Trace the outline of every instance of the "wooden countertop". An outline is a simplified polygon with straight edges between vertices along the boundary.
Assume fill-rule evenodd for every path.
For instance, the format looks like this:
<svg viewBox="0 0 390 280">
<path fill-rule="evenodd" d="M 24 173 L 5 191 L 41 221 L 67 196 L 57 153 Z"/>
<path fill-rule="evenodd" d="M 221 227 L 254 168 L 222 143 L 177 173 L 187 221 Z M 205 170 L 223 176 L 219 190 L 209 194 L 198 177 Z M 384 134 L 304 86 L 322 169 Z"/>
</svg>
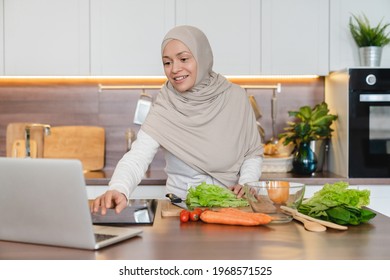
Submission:
<svg viewBox="0 0 390 280">
<path fill-rule="evenodd" d="M 390 260 L 390 254 L 390 219 L 380 213 L 368 223 L 357 226 L 349 226 L 348 231 L 341 231 L 330 229 L 324 232 L 307 232 L 299 222 L 293 221 L 289 223 L 252 227 L 219 225 L 200 222 L 190 222 L 182 224 L 177 217 L 161 217 L 161 203 L 158 204 L 155 220 L 153 226 L 143 226 L 143 235 L 97 251 L 91 251 L 20 243 L 0 241 L 0 259 L 73 259 L 140 260 L 212 260 L 216 259 L 227 260 L 261 259 L 268 260 L 288 260 L 292 259 L 303 260 Z"/>
<path fill-rule="evenodd" d="M 323 185 L 326 183 L 334 183 L 340 181 L 344 181 L 349 182 L 350 185 L 390 185 L 390 178 L 346 178 L 330 172 L 320 172 L 322 173 L 317 173 L 312 176 L 301 176 L 291 173 L 263 173 L 261 177 L 262 180 L 276 180 L 274 179 L 282 180 L 300 182 L 309 185 Z M 101 171 L 91 172 L 85 173 L 86 183 L 88 185 L 107 185 L 113 173 L 114 169 L 105 169 Z M 165 185 L 167 176 L 164 170 L 158 169 L 149 169 L 146 173 L 140 185 Z"/>
<path fill-rule="evenodd" d="M 88 185 L 108 185 L 114 171 L 114 169 L 105 169 L 101 171 L 88 172 L 84 173 L 85 178 L 87 186 Z M 145 174 L 145 175 L 140 184 L 141 185 L 165 185 L 167 177 L 167 176 L 164 170 L 158 169 L 154 169 L 150 170 L 150 168 Z"/>
</svg>

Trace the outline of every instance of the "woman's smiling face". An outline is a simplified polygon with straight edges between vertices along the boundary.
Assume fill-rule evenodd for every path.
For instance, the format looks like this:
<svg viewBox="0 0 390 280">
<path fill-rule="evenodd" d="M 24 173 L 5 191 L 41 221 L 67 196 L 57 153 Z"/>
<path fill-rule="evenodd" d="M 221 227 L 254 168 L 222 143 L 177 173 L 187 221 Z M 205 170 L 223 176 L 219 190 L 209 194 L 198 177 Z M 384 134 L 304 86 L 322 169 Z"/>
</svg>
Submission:
<svg viewBox="0 0 390 280">
<path fill-rule="evenodd" d="M 168 42 L 163 51 L 163 56 L 162 58 L 164 67 L 164 71 L 169 81 L 176 90 L 181 93 L 185 92 L 189 90 L 195 85 L 197 74 L 197 63 L 194 57 L 191 52 L 185 44 L 178 40 L 172 40 Z"/>
</svg>

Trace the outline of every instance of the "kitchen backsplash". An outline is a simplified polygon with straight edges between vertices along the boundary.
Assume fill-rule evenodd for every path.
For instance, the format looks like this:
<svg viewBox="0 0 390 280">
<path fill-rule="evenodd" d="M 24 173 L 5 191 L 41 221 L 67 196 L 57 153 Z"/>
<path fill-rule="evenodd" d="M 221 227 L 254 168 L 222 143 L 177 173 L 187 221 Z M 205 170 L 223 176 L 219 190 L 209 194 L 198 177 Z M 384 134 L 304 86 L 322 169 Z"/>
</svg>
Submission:
<svg viewBox="0 0 390 280">
<path fill-rule="evenodd" d="M 52 126 L 73 125 L 91 125 L 104 127 L 106 135 L 105 169 L 113 168 L 126 151 L 127 147 L 125 132 L 129 128 L 138 131 L 141 126 L 133 123 L 136 106 L 142 92 L 142 89 L 99 90 L 99 83 L 81 82 L 37 83 L 24 82 L 18 83 L 0 83 L 0 156 L 6 156 L 6 128 L 8 123 L 19 122 L 48 123 Z M 300 107 L 306 105 L 312 106 L 324 100 L 324 77 L 315 79 L 300 81 L 286 79 L 260 82 L 265 85 L 281 83 L 281 92 L 276 94 L 277 101 L 276 128 L 277 133 L 281 133 L 286 125 L 289 110 L 296 110 Z M 255 97 L 262 114 L 260 122 L 265 130 L 265 140 L 269 139 L 272 135 L 271 102 L 273 91 L 268 89 L 247 89 L 247 94 Z M 161 150 L 156 156 L 152 164 L 153 169 L 163 169 L 165 163 Z M 153 96 L 158 95 L 158 89 L 146 89 L 145 92 Z"/>
</svg>

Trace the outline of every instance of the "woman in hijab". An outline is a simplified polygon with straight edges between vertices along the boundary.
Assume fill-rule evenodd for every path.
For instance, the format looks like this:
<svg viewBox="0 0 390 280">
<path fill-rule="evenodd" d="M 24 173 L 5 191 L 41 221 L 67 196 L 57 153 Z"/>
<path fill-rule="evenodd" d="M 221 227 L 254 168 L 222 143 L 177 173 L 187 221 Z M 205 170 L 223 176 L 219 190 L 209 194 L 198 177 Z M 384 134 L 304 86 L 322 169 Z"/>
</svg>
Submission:
<svg viewBox="0 0 390 280">
<path fill-rule="evenodd" d="M 230 189 L 239 197 L 243 196 L 242 184 L 260 179 L 263 150 L 254 115 L 244 90 L 213 71 L 213 54 L 207 38 L 203 32 L 193 26 L 178 26 L 169 31 L 164 38 L 161 48 L 163 66 L 167 80 L 157 97 L 130 150 L 118 163 L 110 182 L 108 191 L 95 199 L 91 211 L 105 214 L 107 208 L 115 208 L 117 214 L 127 206 L 127 202 L 132 192 L 140 182 L 160 146 L 164 149 L 167 175 L 166 190 L 180 197 L 185 198 L 189 187 L 203 183 L 219 185 Z"/>
</svg>

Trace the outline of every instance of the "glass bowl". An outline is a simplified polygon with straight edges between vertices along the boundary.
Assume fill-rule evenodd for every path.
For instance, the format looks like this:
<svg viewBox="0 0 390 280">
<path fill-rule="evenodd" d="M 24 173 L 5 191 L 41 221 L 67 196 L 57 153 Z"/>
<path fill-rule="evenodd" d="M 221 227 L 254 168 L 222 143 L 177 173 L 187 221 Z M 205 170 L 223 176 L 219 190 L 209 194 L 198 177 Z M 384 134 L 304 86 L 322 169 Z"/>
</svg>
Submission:
<svg viewBox="0 0 390 280">
<path fill-rule="evenodd" d="M 257 181 L 244 184 L 245 196 L 253 212 L 262 213 L 270 215 L 273 219 L 272 223 L 284 223 L 292 221 L 292 216 L 284 212 L 281 208 L 282 205 L 297 210 L 303 200 L 306 184 L 283 181 Z"/>
</svg>

